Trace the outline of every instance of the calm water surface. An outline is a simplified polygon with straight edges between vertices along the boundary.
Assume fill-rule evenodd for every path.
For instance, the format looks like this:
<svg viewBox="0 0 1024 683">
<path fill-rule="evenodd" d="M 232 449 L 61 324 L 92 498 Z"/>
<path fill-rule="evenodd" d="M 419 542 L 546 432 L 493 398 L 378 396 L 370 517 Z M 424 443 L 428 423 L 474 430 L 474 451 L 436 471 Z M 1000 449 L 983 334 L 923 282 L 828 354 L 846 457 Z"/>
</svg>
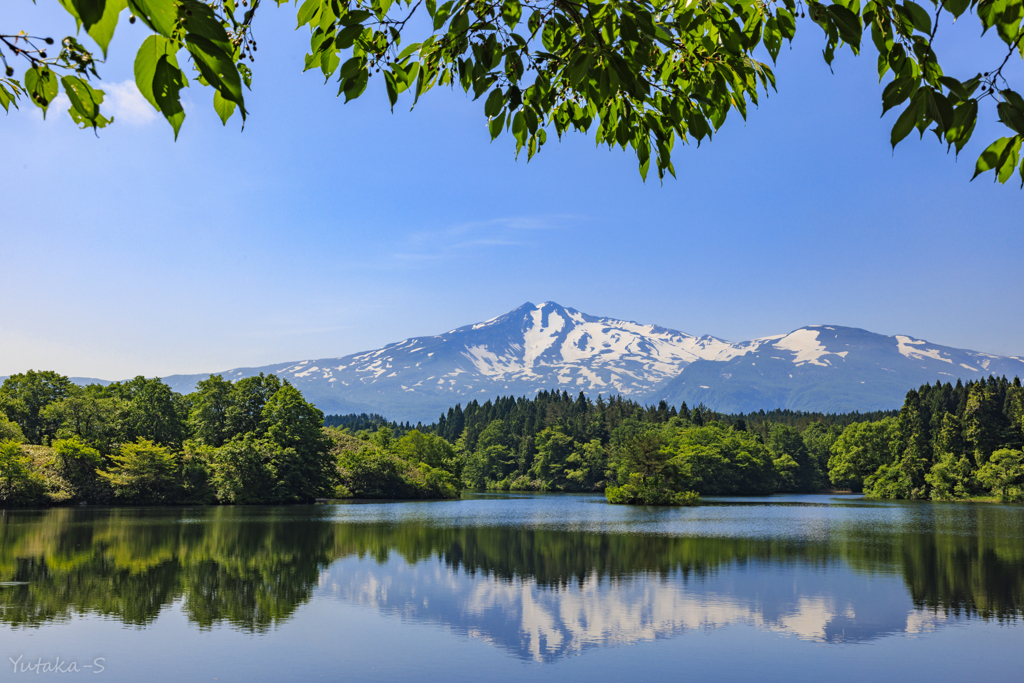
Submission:
<svg viewBox="0 0 1024 683">
<path fill-rule="evenodd" d="M 915 681 L 1024 681 L 1024 506 L 880 502 L 840 496 L 785 496 L 709 500 L 701 508 L 675 509 L 608 506 L 599 495 L 470 495 L 461 501 L 278 507 L 0 511 L 0 681 L 35 679 L 134 681 L 691 681 Z M 22 671 L 28 663 L 80 669 L 63 674 Z"/>
</svg>

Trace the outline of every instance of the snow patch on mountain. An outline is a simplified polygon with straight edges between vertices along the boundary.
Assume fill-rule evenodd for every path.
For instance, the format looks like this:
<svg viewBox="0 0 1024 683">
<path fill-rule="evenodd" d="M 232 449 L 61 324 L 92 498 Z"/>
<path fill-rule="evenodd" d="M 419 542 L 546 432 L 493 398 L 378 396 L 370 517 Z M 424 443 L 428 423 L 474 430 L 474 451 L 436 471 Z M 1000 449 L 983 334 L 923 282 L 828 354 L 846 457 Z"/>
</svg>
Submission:
<svg viewBox="0 0 1024 683">
<path fill-rule="evenodd" d="M 943 357 L 942 352 L 937 349 L 916 348 L 916 346 L 928 344 L 923 340 L 915 340 L 909 337 L 902 335 L 896 335 L 895 338 L 898 343 L 898 351 L 907 358 L 916 359 L 931 359 L 941 361 L 952 364 L 952 359 Z"/>
<path fill-rule="evenodd" d="M 565 320 L 554 310 L 545 315 L 545 303 L 529 314 L 533 325 L 524 332 L 525 349 L 523 361 L 526 371 L 535 374 L 534 369 L 537 359 L 553 346 L 559 333 L 565 325 Z M 548 320 L 545 326 L 545 316 Z"/>
<path fill-rule="evenodd" d="M 823 362 L 819 359 L 828 353 L 827 349 L 818 339 L 819 331 L 805 328 L 795 331 L 784 337 L 773 345 L 776 349 L 790 351 L 796 354 L 792 361 L 796 364 L 800 365 L 807 363 L 824 366 L 828 365 L 827 361 Z"/>
</svg>

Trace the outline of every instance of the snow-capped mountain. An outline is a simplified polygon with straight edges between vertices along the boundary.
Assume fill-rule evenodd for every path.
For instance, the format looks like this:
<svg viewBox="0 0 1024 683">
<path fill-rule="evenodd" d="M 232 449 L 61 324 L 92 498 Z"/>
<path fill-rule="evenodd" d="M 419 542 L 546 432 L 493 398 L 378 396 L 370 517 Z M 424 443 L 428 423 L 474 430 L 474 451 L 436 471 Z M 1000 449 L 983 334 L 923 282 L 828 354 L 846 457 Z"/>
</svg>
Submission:
<svg viewBox="0 0 1024 683">
<path fill-rule="evenodd" d="M 908 388 L 939 379 L 976 378 L 990 374 L 1024 375 L 1024 360 L 948 348 L 904 336 L 891 337 L 839 326 L 811 326 L 783 335 L 734 344 L 708 335 L 699 337 L 661 327 L 593 316 L 549 302 L 538 305 L 526 304 L 502 316 L 433 336 L 412 338 L 374 350 L 338 358 L 299 361 L 257 368 L 238 368 L 220 374 L 231 381 L 263 372 L 286 378 L 327 413 L 378 412 L 394 420 L 431 421 L 454 404 L 506 395 L 528 396 L 547 388 L 594 396 L 618 394 L 643 402 L 700 403 L 727 412 L 779 408 L 832 411 L 898 408 Z M 176 391 L 188 392 L 207 375 L 183 375 L 164 378 Z"/>
<path fill-rule="evenodd" d="M 849 327 L 813 325 L 783 335 L 750 341 L 744 354 L 716 363 L 697 361 L 687 366 L 674 378 L 658 388 L 650 397 L 651 401 L 664 399 L 676 406 L 684 401 L 691 405 L 702 402 L 720 412 L 746 412 L 777 407 L 808 411 L 863 411 L 898 408 L 908 390 L 926 383 L 978 379 L 991 375 L 1024 376 L 1024 360 L 941 346 L 903 335 L 887 336 Z"/>
</svg>

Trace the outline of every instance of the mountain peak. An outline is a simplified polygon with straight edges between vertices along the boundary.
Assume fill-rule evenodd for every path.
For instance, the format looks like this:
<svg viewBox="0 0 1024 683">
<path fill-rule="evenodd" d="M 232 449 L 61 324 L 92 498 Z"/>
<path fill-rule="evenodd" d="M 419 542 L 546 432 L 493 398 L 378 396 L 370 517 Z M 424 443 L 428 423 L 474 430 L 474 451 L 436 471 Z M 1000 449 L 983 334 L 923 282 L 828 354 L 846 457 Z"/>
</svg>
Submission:
<svg viewBox="0 0 1024 683">
<path fill-rule="evenodd" d="M 495 318 L 432 336 L 411 338 L 374 350 L 337 358 L 288 363 L 260 368 L 240 368 L 222 374 L 231 381 L 266 371 L 288 379 L 325 412 L 377 412 L 395 420 L 429 421 L 452 405 L 504 395 L 527 396 L 551 389 L 630 397 L 642 402 L 702 403 L 724 412 L 780 408 L 829 411 L 887 409 L 897 407 L 908 389 L 938 379 L 976 378 L 989 374 L 1024 374 L 1024 361 L 938 346 L 904 335 L 887 336 L 839 325 L 809 325 L 784 334 L 735 343 L 708 335 L 698 337 L 667 328 L 586 314 L 550 300 L 535 306 L 531 301 Z M 167 377 L 177 391 L 190 391 L 204 375 Z"/>
</svg>

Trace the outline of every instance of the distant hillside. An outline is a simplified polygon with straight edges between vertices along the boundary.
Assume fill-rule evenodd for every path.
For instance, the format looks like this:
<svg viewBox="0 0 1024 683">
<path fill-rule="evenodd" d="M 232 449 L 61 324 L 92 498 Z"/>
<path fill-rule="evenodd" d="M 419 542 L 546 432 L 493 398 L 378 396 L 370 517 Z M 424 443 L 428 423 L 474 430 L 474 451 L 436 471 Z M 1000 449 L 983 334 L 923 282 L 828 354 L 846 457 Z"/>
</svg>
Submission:
<svg viewBox="0 0 1024 683">
<path fill-rule="evenodd" d="M 530 396 L 545 389 L 623 396 L 645 403 L 704 404 L 719 412 L 734 413 L 782 408 L 807 411 L 838 412 L 897 409 L 908 389 L 937 380 L 975 379 L 989 375 L 1024 376 L 1024 360 L 941 346 L 903 335 L 887 336 L 849 327 L 814 325 L 776 336 L 735 343 L 708 336 L 696 336 L 658 326 L 593 316 L 549 302 L 538 305 L 526 304 L 493 319 L 430 336 L 410 338 L 382 348 L 346 356 L 230 370 L 218 373 L 231 381 L 263 372 L 287 378 L 327 414 L 376 413 L 397 421 L 432 422 L 453 404 L 503 395 Z M 163 378 L 178 392 L 191 392 L 206 373 Z"/>
</svg>

